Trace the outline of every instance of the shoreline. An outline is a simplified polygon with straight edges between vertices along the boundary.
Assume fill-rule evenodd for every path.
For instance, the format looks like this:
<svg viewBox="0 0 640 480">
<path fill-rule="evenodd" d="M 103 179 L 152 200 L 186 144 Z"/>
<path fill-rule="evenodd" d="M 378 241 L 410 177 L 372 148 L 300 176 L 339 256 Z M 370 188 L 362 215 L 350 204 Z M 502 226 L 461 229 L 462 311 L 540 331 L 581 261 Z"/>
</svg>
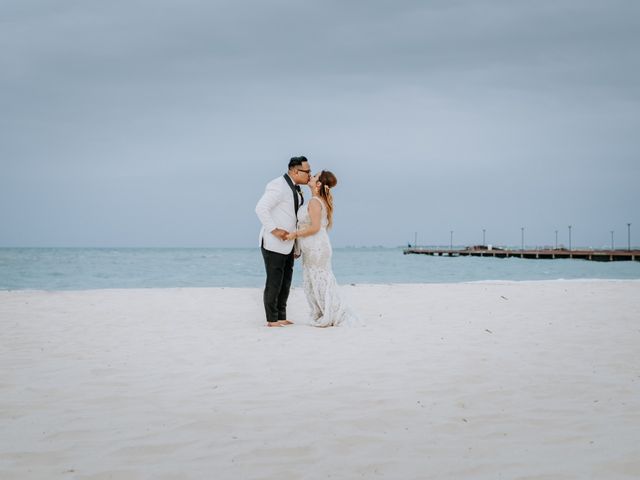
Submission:
<svg viewBox="0 0 640 480">
<path fill-rule="evenodd" d="M 601 282 L 622 283 L 626 282 L 635 283 L 640 283 L 640 278 L 558 278 L 554 279 L 539 279 L 513 280 L 507 279 L 467 280 L 456 282 L 417 282 L 413 283 L 401 282 L 363 283 L 339 283 L 339 288 L 360 287 L 393 286 L 418 286 L 482 284 L 525 284 L 529 283 L 534 284 L 564 282 L 586 283 L 593 282 Z M 248 286 L 207 286 L 143 287 L 138 286 L 134 287 L 107 287 L 103 288 L 67 289 L 0 289 L 0 294 L 21 292 L 36 293 L 73 292 L 128 291 L 132 291 L 163 290 L 167 291 L 176 290 L 258 290 L 262 291 L 264 287 Z M 292 285 L 291 289 L 301 289 L 302 285 Z"/>
</svg>

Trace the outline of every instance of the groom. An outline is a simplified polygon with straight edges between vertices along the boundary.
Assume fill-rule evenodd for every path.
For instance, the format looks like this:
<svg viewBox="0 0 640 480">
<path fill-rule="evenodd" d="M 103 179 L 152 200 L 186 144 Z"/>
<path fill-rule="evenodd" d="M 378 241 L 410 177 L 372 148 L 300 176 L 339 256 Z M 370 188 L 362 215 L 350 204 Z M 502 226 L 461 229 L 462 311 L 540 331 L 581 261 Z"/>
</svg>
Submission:
<svg viewBox="0 0 640 480">
<path fill-rule="evenodd" d="M 255 209 L 256 213 L 262 224 L 259 238 L 266 271 L 266 280 L 263 298 L 268 327 L 280 327 L 294 323 L 287 320 L 286 307 L 293 273 L 294 255 L 294 240 L 286 240 L 287 233 L 295 231 L 297 222 L 297 213 L 304 201 L 299 185 L 307 184 L 311 176 L 311 171 L 307 158 L 303 156 L 290 158 L 287 173 L 269 182 L 263 195 L 258 202 Z"/>
</svg>

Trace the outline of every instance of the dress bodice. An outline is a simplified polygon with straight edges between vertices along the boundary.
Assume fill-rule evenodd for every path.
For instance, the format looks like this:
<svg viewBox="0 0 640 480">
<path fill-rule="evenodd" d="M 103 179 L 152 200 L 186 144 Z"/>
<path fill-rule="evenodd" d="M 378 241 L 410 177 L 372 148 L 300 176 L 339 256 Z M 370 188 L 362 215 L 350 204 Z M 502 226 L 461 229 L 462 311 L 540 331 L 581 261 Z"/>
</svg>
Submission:
<svg viewBox="0 0 640 480">
<path fill-rule="evenodd" d="M 311 225 L 311 221 L 307 206 L 305 207 L 301 207 L 298 211 L 297 215 L 298 221 L 298 229 L 303 229 L 308 227 Z M 309 201 L 309 205 L 311 201 L 318 201 L 321 205 L 321 229 L 327 230 L 328 222 L 327 209 L 325 203 L 321 199 L 316 197 L 312 197 Z"/>
</svg>

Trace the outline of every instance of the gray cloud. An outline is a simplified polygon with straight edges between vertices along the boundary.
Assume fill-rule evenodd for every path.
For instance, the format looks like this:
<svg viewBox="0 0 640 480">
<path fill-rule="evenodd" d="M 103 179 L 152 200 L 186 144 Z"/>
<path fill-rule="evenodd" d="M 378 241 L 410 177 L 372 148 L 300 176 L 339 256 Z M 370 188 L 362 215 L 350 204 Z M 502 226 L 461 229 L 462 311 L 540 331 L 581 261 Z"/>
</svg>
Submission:
<svg viewBox="0 0 640 480">
<path fill-rule="evenodd" d="M 493 243 L 519 243 L 520 227 L 526 223 L 531 243 L 551 243 L 554 230 L 575 223 L 578 242 L 596 247 L 606 243 L 611 229 L 639 223 L 637 190 L 640 64 L 634 50 L 639 41 L 640 6 L 634 1 L 592 2 L 435 1 L 277 2 L 133 1 L 125 2 L 15 2 L 0 5 L 0 167 L 0 245 L 253 245 L 258 225 L 252 209 L 266 181 L 281 173 L 290 155 L 308 154 L 314 168 L 331 168 L 339 175 L 335 244 L 399 244 L 413 237 L 415 229 L 427 243 L 447 243 L 450 228 L 461 242 L 474 243 L 483 227 L 494 233 Z"/>
</svg>

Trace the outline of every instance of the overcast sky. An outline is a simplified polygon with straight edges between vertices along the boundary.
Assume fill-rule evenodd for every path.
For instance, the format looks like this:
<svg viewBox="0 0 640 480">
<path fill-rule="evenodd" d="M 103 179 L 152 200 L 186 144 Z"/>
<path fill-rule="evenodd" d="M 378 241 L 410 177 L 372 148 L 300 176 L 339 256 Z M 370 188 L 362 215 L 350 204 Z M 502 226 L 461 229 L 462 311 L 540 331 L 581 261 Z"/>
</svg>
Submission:
<svg viewBox="0 0 640 480">
<path fill-rule="evenodd" d="M 109 0 L 3 0 L 0 4 L 0 246 L 141 246 L 248 247 L 256 245 L 259 225 L 253 209 L 267 182 L 284 172 L 290 156 L 307 155 L 314 171 L 329 169 L 336 173 L 334 245 L 403 245 L 417 237 L 420 244 L 448 244 L 453 229 L 455 244 L 479 244 L 485 228 L 487 243 L 519 245 L 523 226 L 527 245 L 554 245 L 555 229 L 565 245 L 571 223 L 573 245 L 608 247 L 614 229 L 616 246 L 627 246 L 627 223 L 631 221 L 632 243 L 640 244 L 640 2 L 629 0 L 307 1 Z"/>
</svg>

